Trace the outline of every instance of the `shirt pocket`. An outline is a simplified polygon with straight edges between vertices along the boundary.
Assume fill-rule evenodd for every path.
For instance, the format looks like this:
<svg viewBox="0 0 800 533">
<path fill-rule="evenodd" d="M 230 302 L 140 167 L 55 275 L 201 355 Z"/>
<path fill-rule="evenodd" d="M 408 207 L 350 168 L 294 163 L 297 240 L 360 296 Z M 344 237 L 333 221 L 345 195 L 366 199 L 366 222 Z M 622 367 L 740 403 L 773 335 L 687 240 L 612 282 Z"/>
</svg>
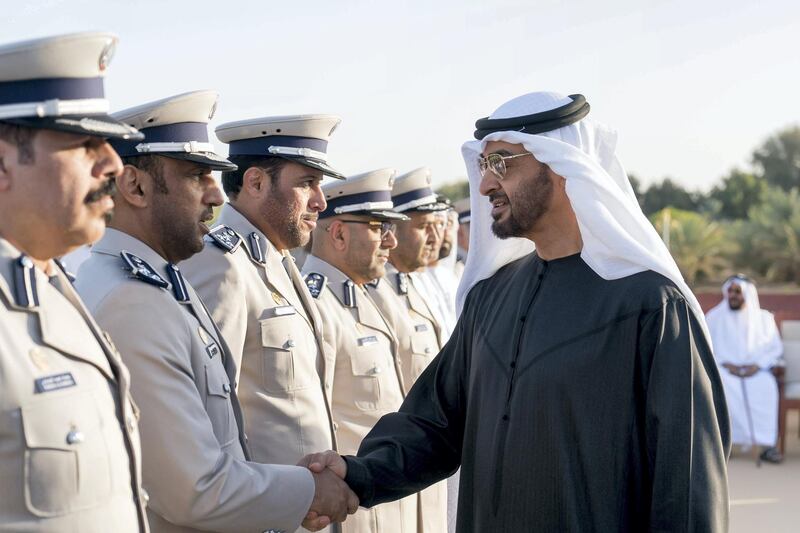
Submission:
<svg viewBox="0 0 800 533">
<path fill-rule="evenodd" d="M 361 411 L 375 411 L 382 408 L 382 380 L 392 377 L 392 369 L 387 367 L 383 351 L 385 347 L 377 343 L 369 345 L 363 345 L 356 347 L 350 357 L 350 362 L 353 379 L 352 386 L 349 387 L 349 394 L 353 397 L 354 405 Z"/>
<path fill-rule="evenodd" d="M 205 408 L 211 422 L 214 434 L 221 447 L 226 446 L 238 439 L 238 430 L 234 416 L 231 395 L 231 386 L 220 359 L 216 358 L 205 366 L 206 389 Z"/>
<path fill-rule="evenodd" d="M 26 505 L 32 514 L 42 517 L 53 517 L 98 506 L 108 501 L 111 495 L 111 469 L 108 445 L 104 431 L 119 430 L 119 420 L 101 421 L 94 397 L 91 393 L 60 394 L 49 392 L 53 396 L 39 398 L 21 407 L 21 413 L 25 442 L 24 467 L 24 488 Z"/>
<path fill-rule="evenodd" d="M 411 350 L 412 354 L 411 363 L 411 374 L 414 381 L 418 378 L 431 362 L 437 354 L 437 348 L 426 335 L 417 333 L 411 336 Z M 405 384 L 410 387 L 414 382 Z"/>
<path fill-rule="evenodd" d="M 311 334 L 298 321 L 303 320 L 301 316 L 295 315 L 271 317 L 260 321 L 262 346 L 262 385 L 267 392 L 280 395 L 308 388 L 316 377 L 316 351 L 313 338 L 309 338 Z M 308 358 L 309 368 L 304 368 L 302 358 Z"/>
</svg>

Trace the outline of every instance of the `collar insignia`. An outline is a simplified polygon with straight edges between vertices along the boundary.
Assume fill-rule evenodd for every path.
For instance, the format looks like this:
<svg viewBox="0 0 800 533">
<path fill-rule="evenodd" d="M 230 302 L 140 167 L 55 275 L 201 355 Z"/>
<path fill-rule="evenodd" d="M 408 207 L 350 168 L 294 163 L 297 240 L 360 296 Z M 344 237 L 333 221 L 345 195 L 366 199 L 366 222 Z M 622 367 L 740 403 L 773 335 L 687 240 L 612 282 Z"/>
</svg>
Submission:
<svg viewBox="0 0 800 533">
<path fill-rule="evenodd" d="M 304 278 L 305 283 L 310 293 L 313 298 L 317 299 L 325 286 L 326 282 L 326 277 L 320 273 L 311 273 L 307 274 Z"/>
<path fill-rule="evenodd" d="M 165 289 L 170 288 L 170 283 L 162 277 L 144 260 L 133 254 L 123 250 L 119 253 L 127 267 L 131 272 L 132 277 L 149 284 Z"/>
<path fill-rule="evenodd" d="M 13 273 L 16 305 L 25 308 L 33 308 L 39 306 L 39 300 L 36 282 L 35 269 L 33 261 L 26 255 L 22 255 L 13 263 Z"/>
<path fill-rule="evenodd" d="M 398 293 L 402 295 L 408 294 L 408 275 L 405 273 L 399 272 L 396 274 L 397 278 L 397 283 Z"/>
<path fill-rule="evenodd" d="M 212 242 L 227 252 L 232 254 L 238 248 L 242 241 L 241 237 L 232 229 L 224 225 L 220 225 L 211 230 L 207 235 L 212 238 Z"/>
<path fill-rule="evenodd" d="M 343 289 L 344 303 L 345 307 L 353 308 L 356 307 L 356 299 L 355 286 L 353 282 L 349 279 L 343 282 Z"/>
<path fill-rule="evenodd" d="M 253 260 L 261 264 L 265 264 L 266 260 L 260 243 L 261 237 L 255 232 L 251 232 L 248 237 L 249 245 L 249 251 L 251 256 Z"/>
</svg>

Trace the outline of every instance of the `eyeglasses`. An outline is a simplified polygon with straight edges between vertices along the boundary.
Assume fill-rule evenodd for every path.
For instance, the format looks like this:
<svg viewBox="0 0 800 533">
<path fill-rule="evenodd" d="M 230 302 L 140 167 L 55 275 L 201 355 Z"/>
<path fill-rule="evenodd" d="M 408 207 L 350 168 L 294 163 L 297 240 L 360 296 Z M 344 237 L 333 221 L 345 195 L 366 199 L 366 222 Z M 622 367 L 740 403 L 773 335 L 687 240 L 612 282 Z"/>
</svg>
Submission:
<svg viewBox="0 0 800 533">
<path fill-rule="evenodd" d="M 478 162 L 481 176 L 485 176 L 486 170 L 490 170 L 500 179 L 504 179 L 507 170 L 506 161 L 512 159 L 525 156 L 532 155 L 529 151 L 524 153 L 505 156 L 495 153 L 489 154 L 488 156 L 479 158 Z"/>
<path fill-rule="evenodd" d="M 373 221 L 351 220 L 340 220 L 341 222 L 346 223 L 364 224 L 368 225 L 372 229 L 380 229 L 380 235 L 382 241 L 387 238 L 389 233 L 395 233 L 397 225 L 394 223 L 383 221 Z"/>
</svg>

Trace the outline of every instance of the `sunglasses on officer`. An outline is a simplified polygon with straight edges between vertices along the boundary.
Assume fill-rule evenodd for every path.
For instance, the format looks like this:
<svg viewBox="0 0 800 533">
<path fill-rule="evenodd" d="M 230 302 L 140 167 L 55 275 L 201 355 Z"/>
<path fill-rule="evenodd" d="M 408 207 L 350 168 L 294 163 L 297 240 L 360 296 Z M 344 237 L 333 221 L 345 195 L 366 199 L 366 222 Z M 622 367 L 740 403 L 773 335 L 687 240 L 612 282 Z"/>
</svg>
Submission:
<svg viewBox="0 0 800 533">
<path fill-rule="evenodd" d="M 382 241 L 387 238 L 390 232 L 395 234 L 397 225 L 392 222 L 371 220 L 372 221 L 358 220 L 339 220 L 343 223 L 364 224 L 368 225 L 372 229 L 380 229 L 380 237 Z"/>
<path fill-rule="evenodd" d="M 478 163 L 481 176 L 485 176 L 486 172 L 490 170 L 500 179 L 506 178 L 505 177 L 507 169 L 506 161 L 525 156 L 532 155 L 530 152 L 523 152 L 523 153 L 511 155 L 502 155 L 498 153 L 491 153 L 485 157 L 481 157 L 478 159 Z"/>
</svg>

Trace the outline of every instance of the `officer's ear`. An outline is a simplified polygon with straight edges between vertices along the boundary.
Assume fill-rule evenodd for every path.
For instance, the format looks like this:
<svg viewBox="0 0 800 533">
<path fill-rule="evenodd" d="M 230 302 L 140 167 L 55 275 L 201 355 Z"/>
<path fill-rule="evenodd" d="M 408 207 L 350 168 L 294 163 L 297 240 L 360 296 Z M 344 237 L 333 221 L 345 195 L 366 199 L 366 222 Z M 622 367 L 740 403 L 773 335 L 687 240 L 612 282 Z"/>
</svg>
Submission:
<svg viewBox="0 0 800 533">
<path fill-rule="evenodd" d="M 268 191 L 267 176 L 263 169 L 259 167 L 252 166 L 247 169 L 243 175 L 242 182 L 242 191 L 246 191 L 247 195 L 256 198 L 260 198 Z"/>
<path fill-rule="evenodd" d="M 332 221 L 327 230 L 329 234 L 331 242 L 335 250 L 342 251 L 347 248 L 348 238 L 348 232 L 347 225 L 338 220 Z"/>
<path fill-rule="evenodd" d="M 148 200 L 146 192 L 148 187 L 143 183 L 144 179 L 144 171 L 130 164 L 126 164 L 120 174 L 116 176 L 116 190 L 115 200 L 121 198 L 127 203 L 133 206 L 142 208 L 148 206 Z"/>
</svg>

